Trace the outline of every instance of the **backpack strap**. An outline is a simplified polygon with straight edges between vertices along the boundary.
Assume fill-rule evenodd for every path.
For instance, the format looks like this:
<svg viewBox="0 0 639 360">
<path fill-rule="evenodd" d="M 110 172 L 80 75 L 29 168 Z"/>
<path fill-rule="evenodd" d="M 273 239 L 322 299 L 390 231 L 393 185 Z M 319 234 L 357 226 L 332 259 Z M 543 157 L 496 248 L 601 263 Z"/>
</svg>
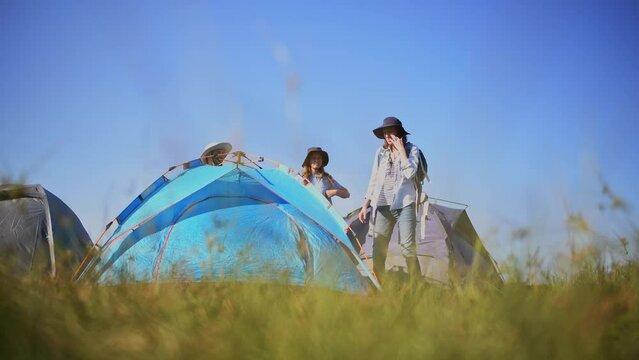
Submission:
<svg viewBox="0 0 639 360">
<path fill-rule="evenodd" d="M 416 176 L 414 178 L 416 190 L 416 213 L 418 213 L 421 205 L 421 196 L 423 188 L 423 183 L 422 185 L 423 180 L 418 179 L 417 173 Z M 418 161 L 417 172 L 418 174 L 421 168 L 425 171 L 424 164 L 422 164 L 422 157 L 421 150 L 411 143 L 406 143 L 408 145 L 410 144 L 410 148 L 407 148 L 407 151 L 409 154 L 413 147 L 416 147 L 418 152 L 417 161 Z"/>
<path fill-rule="evenodd" d="M 418 217 L 418 221 L 420 221 L 420 237 L 421 239 L 425 239 L 426 235 L 426 224 L 429 219 L 428 214 L 429 207 L 428 196 L 426 196 L 424 203 L 423 215 L 420 217 Z"/>
</svg>

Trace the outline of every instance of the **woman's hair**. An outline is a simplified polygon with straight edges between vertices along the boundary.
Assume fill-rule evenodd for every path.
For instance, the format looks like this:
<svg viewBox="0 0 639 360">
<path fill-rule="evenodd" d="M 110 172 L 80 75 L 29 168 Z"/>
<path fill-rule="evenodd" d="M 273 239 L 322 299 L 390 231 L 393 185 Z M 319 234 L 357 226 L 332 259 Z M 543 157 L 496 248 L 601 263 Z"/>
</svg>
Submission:
<svg viewBox="0 0 639 360">
<path fill-rule="evenodd" d="M 402 138 L 403 143 L 406 144 L 408 141 L 408 137 L 405 133 L 401 138 Z M 387 149 L 389 145 L 387 143 L 385 139 L 383 139 L 383 145 L 382 145 L 384 149 Z M 394 127 L 398 130 L 398 134 L 401 131 L 399 127 Z"/>
<path fill-rule="evenodd" d="M 324 171 L 324 167 L 323 165 L 318 169 L 319 177 L 322 178 L 326 176 L 330 184 L 333 185 L 334 181 L 333 177 L 328 173 Z M 307 163 L 306 165 L 303 165 L 302 170 L 302 174 L 301 174 L 303 178 L 309 179 L 312 174 L 311 166 Z"/>
</svg>

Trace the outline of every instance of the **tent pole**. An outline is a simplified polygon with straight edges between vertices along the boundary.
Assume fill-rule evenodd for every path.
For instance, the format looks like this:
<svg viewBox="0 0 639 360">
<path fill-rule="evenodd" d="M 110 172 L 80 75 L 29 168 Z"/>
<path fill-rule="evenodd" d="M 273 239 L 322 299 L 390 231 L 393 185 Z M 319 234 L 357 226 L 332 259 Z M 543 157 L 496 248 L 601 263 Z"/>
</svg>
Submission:
<svg viewBox="0 0 639 360">
<path fill-rule="evenodd" d="M 56 266 L 55 261 L 54 242 L 52 226 L 52 220 L 48 200 L 46 193 L 43 188 L 42 190 L 39 185 L 38 191 L 42 193 L 45 207 L 46 220 L 47 226 L 47 240 L 49 248 L 49 259 L 51 267 L 50 268 L 50 275 L 53 279 L 56 275 Z"/>
<path fill-rule="evenodd" d="M 433 197 L 429 196 L 428 199 L 431 199 L 444 202 L 458 205 L 463 206 L 466 208 L 470 207 L 469 206 L 468 204 L 461 203 L 447 200 Z"/>
</svg>

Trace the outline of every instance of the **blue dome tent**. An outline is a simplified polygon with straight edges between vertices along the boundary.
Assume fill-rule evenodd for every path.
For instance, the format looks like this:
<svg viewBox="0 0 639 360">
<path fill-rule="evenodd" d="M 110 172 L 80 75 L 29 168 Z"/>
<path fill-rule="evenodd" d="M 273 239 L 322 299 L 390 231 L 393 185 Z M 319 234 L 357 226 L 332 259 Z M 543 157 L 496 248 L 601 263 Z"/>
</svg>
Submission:
<svg viewBox="0 0 639 360">
<path fill-rule="evenodd" d="M 371 286 L 379 288 L 378 282 L 359 258 L 344 230 L 347 226 L 341 217 L 319 193 L 300 184 L 291 170 L 279 164 L 272 168 L 263 169 L 258 163 L 264 161 L 263 157 L 250 158 L 241 151 L 231 154 L 237 159 L 220 166 L 206 165 L 199 159 L 171 168 L 136 198 L 110 223 L 96 245 L 97 253 L 82 264 L 76 273 L 77 280 L 93 280 L 102 283 L 136 282 L 222 280 L 253 280 L 323 287 L 358 293 L 366 292 Z M 365 277 L 360 275 L 357 264 L 364 268 Z M 111 227 L 116 227 L 110 234 L 106 235 Z"/>
</svg>

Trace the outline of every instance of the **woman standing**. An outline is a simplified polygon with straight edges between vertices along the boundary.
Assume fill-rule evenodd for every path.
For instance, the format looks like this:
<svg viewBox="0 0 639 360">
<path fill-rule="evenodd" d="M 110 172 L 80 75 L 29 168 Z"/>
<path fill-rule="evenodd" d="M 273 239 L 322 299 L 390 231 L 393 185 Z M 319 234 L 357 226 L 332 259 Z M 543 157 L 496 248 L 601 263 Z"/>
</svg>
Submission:
<svg viewBox="0 0 639 360">
<path fill-rule="evenodd" d="M 349 191 L 338 183 L 329 173 L 325 172 L 324 168 L 329 162 L 329 157 L 327 152 L 321 149 L 321 147 L 312 147 L 307 150 L 307 155 L 302 165 L 302 173 L 300 174 L 303 180 L 303 185 L 313 184 L 318 191 L 326 197 L 328 201 L 332 204 L 332 197 L 337 196 L 344 198 L 350 197 Z"/>
<path fill-rule="evenodd" d="M 385 273 L 385 264 L 389 242 L 394 227 L 398 223 L 401 252 L 406 261 L 409 275 L 412 279 L 416 279 L 421 274 L 419 262 L 416 255 L 416 244 L 415 240 L 416 224 L 416 189 L 415 176 L 418 170 L 419 150 L 416 146 L 407 141 L 408 132 L 404 129 L 400 120 L 394 117 L 388 117 L 383 120 L 382 125 L 372 131 L 375 136 L 384 140 L 382 146 L 376 151 L 368 188 L 362 208 L 359 214 L 359 220 L 363 223 L 367 220 L 367 207 L 372 206 L 371 226 L 373 227 L 373 270 L 380 277 Z"/>
</svg>

